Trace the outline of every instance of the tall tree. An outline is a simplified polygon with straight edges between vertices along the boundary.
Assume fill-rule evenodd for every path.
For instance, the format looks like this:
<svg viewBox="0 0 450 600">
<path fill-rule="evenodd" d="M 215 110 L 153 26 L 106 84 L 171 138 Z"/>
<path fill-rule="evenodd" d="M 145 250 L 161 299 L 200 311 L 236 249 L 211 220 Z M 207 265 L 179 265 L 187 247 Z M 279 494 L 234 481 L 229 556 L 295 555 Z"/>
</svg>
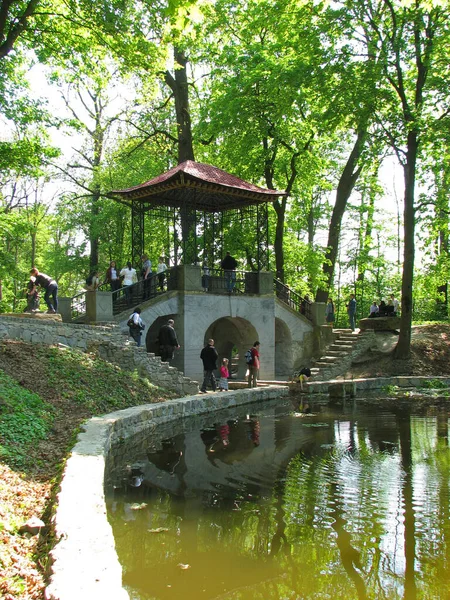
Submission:
<svg viewBox="0 0 450 600">
<path fill-rule="evenodd" d="M 439 73 L 440 57 L 448 51 L 450 14 L 448 4 L 427 4 L 417 0 L 406 4 L 398 0 L 384 0 L 368 2 L 360 0 L 357 5 L 364 20 L 370 27 L 379 48 L 384 88 L 383 109 L 379 111 L 379 119 L 389 143 L 397 155 L 404 172 L 404 209 L 403 213 L 404 243 L 400 334 L 396 352 L 397 358 L 406 358 L 410 355 L 415 247 L 416 200 L 416 179 L 423 137 L 430 124 L 442 115 L 441 110 L 448 110 L 448 100 L 442 95 L 444 83 Z"/>
</svg>

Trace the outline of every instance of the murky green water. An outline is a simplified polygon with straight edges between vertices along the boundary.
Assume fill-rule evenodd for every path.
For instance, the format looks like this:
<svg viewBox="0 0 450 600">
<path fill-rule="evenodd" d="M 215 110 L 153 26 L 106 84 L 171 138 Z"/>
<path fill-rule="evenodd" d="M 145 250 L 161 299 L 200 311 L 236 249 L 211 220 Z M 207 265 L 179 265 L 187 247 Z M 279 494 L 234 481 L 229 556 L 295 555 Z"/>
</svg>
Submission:
<svg viewBox="0 0 450 600">
<path fill-rule="evenodd" d="M 171 425 L 142 437 L 111 455 L 107 491 L 109 518 L 112 525 L 126 585 L 132 599 L 302 600 L 307 599 L 450 599 L 450 489 L 449 411 L 432 408 L 421 414 L 410 413 L 408 407 L 351 406 L 340 410 L 324 405 L 311 405 L 312 414 L 303 414 L 288 400 L 278 402 L 185 421 L 175 429 Z"/>
</svg>

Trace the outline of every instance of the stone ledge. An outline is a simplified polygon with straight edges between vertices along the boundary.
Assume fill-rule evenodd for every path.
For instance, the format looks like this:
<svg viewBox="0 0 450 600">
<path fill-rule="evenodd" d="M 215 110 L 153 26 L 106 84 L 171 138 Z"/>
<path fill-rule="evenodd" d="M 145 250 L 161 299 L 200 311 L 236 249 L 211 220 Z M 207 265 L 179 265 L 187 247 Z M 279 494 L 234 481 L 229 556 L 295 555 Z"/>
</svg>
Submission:
<svg viewBox="0 0 450 600">
<path fill-rule="evenodd" d="M 66 465 L 58 496 L 58 506 L 54 519 L 55 535 L 58 542 L 50 554 L 52 562 L 50 582 L 45 591 L 45 600 L 128 600 L 128 594 L 122 587 L 122 569 L 115 550 L 113 533 L 107 518 L 104 491 L 104 475 L 106 457 L 114 442 L 138 433 L 149 427 L 156 427 L 160 424 L 186 416 L 202 414 L 212 411 L 288 395 L 288 387 L 268 386 L 264 388 L 256 388 L 180 398 L 162 403 L 134 407 L 91 419 L 83 426 L 84 430 L 79 436 Z"/>
<path fill-rule="evenodd" d="M 374 318 L 366 318 L 359 320 L 359 327 L 362 333 L 368 330 L 377 331 L 388 331 L 397 332 L 400 328 L 400 317 L 376 317 Z"/>
<path fill-rule="evenodd" d="M 400 388 L 417 388 L 424 387 L 425 383 L 433 380 L 440 381 L 450 386 L 450 377 L 440 376 L 396 376 L 392 377 L 363 378 L 355 379 L 332 379 L 325 381 L 308 382 L 304 383 L 304 390 L 308 393 L 313 393 L 328 394 L 328 385 L 335 384 L 355 384 L 357 391 L 367 391 L 381 389 L 388 386 L 396 386 Z"/>
</svg>

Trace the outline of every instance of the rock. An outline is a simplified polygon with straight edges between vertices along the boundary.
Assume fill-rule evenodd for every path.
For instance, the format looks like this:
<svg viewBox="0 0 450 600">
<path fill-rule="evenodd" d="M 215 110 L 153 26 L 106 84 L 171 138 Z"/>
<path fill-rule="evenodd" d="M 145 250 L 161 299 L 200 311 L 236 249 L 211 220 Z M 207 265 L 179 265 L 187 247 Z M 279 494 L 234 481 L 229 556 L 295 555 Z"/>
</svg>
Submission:
<svg viewBox="0 0 450 600">
<path fill-rule="evenodd" d="M 41 529 L 45 526 L 44 522 L 33 515 L 26 523 L 20 527 L 19 532 L 20 534 L 29 533 L 32 535 L 36 535 L 40 533 Z"/>
<path fill-rule="evenodd" d="M 397 332 L 400 328 L 400 317 L 377 317 L 375 318 L 364 318 L 359 321 L 359 327 L 361 331 L 371 330 L 376 331 L 392 331 Z"/>
</svg>

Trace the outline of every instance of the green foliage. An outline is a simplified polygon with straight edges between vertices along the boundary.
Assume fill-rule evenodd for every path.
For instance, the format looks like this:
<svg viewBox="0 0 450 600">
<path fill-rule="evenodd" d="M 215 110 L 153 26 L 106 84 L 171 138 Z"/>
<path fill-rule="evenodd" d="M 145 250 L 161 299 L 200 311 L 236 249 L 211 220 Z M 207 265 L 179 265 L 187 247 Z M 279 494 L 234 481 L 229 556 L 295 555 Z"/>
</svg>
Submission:
<svg viewBox="0 0 450 600">
<path fill-rule="evenodd" d="M 76 404 L 85 408 L 92 414 L 97 414 L 152 401 L 158 394 L 158 388 L 145 379 L 140 378 L 136 373 L 125 374 L 120 368 L 105 362 L 93 356 L 69 349 L 62 351 L 54 347 L 37 351 L 45 365 L 45 374 L 50 385 L 54 385 L 62 399 L 67 402 Z"/>
<path fill-rule="evenodd" d="M 384 386 L 381 388 L 381 392 L 388 395 L 389 396 L 395 396 L 399 391 L 399 387 L 396 385 L 391 384 Z"/>
<path fill-rule="evenodd" d="M 44 380 L 47 388 L 54 391 L 51 405 L 31 390 L 36 386 L 33 380 L 22 382 L 23 373 L 16 373 L 21 384 L 0 370 L 0 458 L 12 466 L 23 469 L 33 465 L 33 448 L 41 440 L 45 440 L 54 420 L 58 418 L 58 405 L 72 406 L 81 419 L 141 404 L 150 403 L 175 395 L 164 391 L 139 376 L 137 372 L 129 373 L 92 355 L 86 354 L 75 350 L 33 346 L 33 352 L 39 365 L 39 372 L 34 377 Z"/>
<path fill-rule="evenodd" d="M 54 416 L 54 411 L 52 406 L 44 401 L 36 394 L 22 387 L 14 380 L 0 370 L 0 458 L 15 467 L 25 468 L 28 464 L 30 449 L 41 440 L 45 438 L 52 424 Z"/>
<path fill-rule="evenodd" d="M 446 382 L 442 380 L 434 379 L 425 380 L 422 386 L 424 389 L 428 389 L 439 390 L 446 389 L 449 387 L 447 382 Z"/>
</svg>

